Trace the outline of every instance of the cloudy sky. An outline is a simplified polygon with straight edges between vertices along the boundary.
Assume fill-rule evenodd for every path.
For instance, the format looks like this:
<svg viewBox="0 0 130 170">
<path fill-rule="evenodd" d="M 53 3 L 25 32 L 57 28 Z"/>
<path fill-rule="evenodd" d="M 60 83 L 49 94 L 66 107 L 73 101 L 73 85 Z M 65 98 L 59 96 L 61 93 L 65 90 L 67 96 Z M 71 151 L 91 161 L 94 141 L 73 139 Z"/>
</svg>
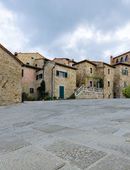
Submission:
<svg viewBox="0 0 130 170">
<path fill-rule="evenodd" d="M 42 53 L 45 56 L 50 58 L 57 57 L 68 57 L 74 59 L 78 61 L 83 59 L 100 60 L 104 60 L 105 62 L 109 62 L 109 56 L 111 55 L 115 56 L 123 52 L 130 50 L 130 0 L 63 0 L 0 0 L 0 42 L 6 47 L 13 52 L 33 52 L 37 51 Z"/>
</svg>

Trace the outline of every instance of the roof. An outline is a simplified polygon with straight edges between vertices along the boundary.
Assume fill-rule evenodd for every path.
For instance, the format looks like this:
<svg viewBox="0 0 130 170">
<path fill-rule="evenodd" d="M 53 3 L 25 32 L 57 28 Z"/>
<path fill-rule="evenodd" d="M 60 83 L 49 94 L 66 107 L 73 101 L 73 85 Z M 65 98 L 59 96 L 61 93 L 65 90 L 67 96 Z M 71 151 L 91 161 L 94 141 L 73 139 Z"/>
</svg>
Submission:
<svg viewBox="0 0 130 170">
<path fill-rule="evenodd" d="M 72 59 L 66 58 L 55 58 L 52 60 L 59 59 L 63 59 L 76 63 L 78 63 Z"/>
<path fill-rule="evenodd" d="M 21 65 L 24 67 L 26 67 L 38 70 L 42 70 L 42 68 L 29 65 L 25 64 Z"/>
<path fill-rule="evenodd" d="M 126 66 L 130 66 L 130 64 L 124 63 L 117 63 L 112 66 L 115 66 L 122 65 Z"/>
<path fill-rule="evenodd" d="M 72 69 L 77 70 L 77 68 L 63 64 L 55 62 L 54 61 L 55 64 L 60 66 Z"/>
<path fill-rule="evenodd" d="M 95 66 L 96 66 L 96 64 L 90 61 L 85 59 L 86 60 L 83 60 L 74 64 L 73 65 L 73 66 L 86 62 L 91 64 Z"/>
<path fill-rule="evenodd" d="M 115 68 L 114 66 L 104 62 L 98 61 L 91 61 L 94 62 L 96 64 L 97 63 L 101 63 L 110 67 Z"/>
<path fill-rule="evenodd" d="M 130 53 L 130 51 L 128 51 L 115 57 L 112 58 L 115 59 L 124 55 L 128 55 L 126 54 Z"/>
<path fill-rule="evenodd" d="M 14 55 L 6 48 L 1 44 L 0 45 L 1 50 L 2 49 L 8 54 L 12 57 L 21 65 L 23 65 L 23 64 L 19 59 L 14 56 L 16 55 Z"/>
<path fill-rule="evenodd" d="M 33 55 L 33 54 L 37 54 L 44 58 L 43 59 L 48 59 L 38 52 L 15 52 L 15 55 L 17 55 L 17 54 L 32 54 Z M 40 59 L 40 58 L 39 58 Z M 42 58 L 41 59 L 42 59 Z"/>
</svg>

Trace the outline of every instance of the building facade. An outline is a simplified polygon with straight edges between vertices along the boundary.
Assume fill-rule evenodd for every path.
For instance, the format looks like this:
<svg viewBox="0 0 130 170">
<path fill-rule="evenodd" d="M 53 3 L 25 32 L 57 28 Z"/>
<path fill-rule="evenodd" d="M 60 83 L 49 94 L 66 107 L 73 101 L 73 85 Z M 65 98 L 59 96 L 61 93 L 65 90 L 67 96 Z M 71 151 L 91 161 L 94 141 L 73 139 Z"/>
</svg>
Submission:
<svg viewBox="0 0 130 170">
<path fill-rule="evenodd" d="M 17 103 L 21 102 L 21 96 L 22 88 L 21 83 L 22 73 L 22 69 L 21 67 L 22 63 L 17 59 L 15 57 L 12 53 L 3 46 L 0 43 L 0 105 L 5 105 L 15 103 Z"/>
<path fill-rule="evenodd" d="M 44 71 L 44 78 L 46 85 L 46 89 L 50 96 L 52 97 L 56 97 L 58 99 L 65 99 L 70 97 L 74 92 L 76 88 L 76 68 L 69 66 L 54 62 L 50 61 L 47 63 L 46 63 Z"/>
<path fill-rule="evenodd" d="M 114 76 L 114 67 L 108 64 L 103 62 L 92 61 L 86 60 L 84 60 L 77 63 L 73 65 L 77 67 L 77 87 L 81 88 L 83 84 L 85 86 L 83 89 L 84 93 L 89 94 L 83 97 L 90 98 L 113 98 L 113 94 Z M 80 93 L 82 92 L 80 91 L 79 91 Z"/>
<path fill-rule="evenodd" d="M 130 85 L 130 64 L 120 63 L 113 65 L 115 66 L 115 70 L 114 83 L 114 97 L 117 98 L 122 98 L 124 97 L 122 92 L 124 88 Z"/>
<path fill-rule="evenodd" d="M 113 65 L 121 63 L 130 64 L 130 51 L 127 52 L 122 54 L 115 57 L 111 56 L 110 58 L 110 62 L 112 66 Z"/>
</svg>

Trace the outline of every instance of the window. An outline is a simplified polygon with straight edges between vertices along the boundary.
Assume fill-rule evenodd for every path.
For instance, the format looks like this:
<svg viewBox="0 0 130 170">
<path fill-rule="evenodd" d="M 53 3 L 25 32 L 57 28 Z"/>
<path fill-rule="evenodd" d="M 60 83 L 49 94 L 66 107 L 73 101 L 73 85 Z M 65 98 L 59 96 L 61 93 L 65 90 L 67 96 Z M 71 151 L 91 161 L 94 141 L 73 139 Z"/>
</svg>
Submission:
<svg viewBox="0 0 130 170">
<path fill-rule="evenodd" d="M 93 70 L 94 69 L 90 68 L 90 72 L 92 75 Z"/>
<path fill-rule="evenodd" d="M 126 55 L 125 60 L 126 63 L 128 60 L 128 55 Z"/>
<path fill-rule="evenodd" d="M 90 87 L 94 86 L 93 85 L 93 82 L 91 80 L 90 82 Z"/>
<path fill-rule="evenodd" d="M 34 93 L 34 88 L 30 88 L 30 92 L 31 94 Z"/>
<path fill-rule="evenodd" d="M 61 77 L 67 78 L 68 77 L 68 73 L 67 72 L 57 71 L 56 72 L 56 76 Z"/>
<path fill-rule="evenodd" d="M 31 59 L 34 59 L 34 57 L 31 57 Z"/>
<path fill-rule="evenodd" d="M 43 74 L 38 74 L 40 75 L 36 75 L 36 80 L 42 79 L 43 78 Z"/>
<path fill-rule="evenodd" d="M 122 75 L 128 75 L 128 69 L 126 68 L 124 69 L 122 69 Z"/>
<path fill-rule="evenodd" d="M 22 78 L 24 75 L 24 70 L 22 68 Z"/>
<path fill-rule="evenodd" d="M 38 80 L 38 74 L 36 77 L 36 80 Z"/>
<path fill-rule="evenodd" d="M 26 64 L 29 65 L 28 61 Z"/>
<path fill-rule="evenodd" d="M 110 69 L 108 69 L 108 74 L 110 74 Z"/>
<path fill-rule="evenodd" d="M 43 75 L 44 74 L 39 74 L 38 79 L 42 79 Z"/>
<path fill-rule="evenodd" d="M 120 62 L 118 61 L 120 60 L 116 59 L 116 63 Z"/>
<path fill-rule="evenodd" d="M 35 64 L 35 67 L 37 67 L 37 64 Z"/>
<path fill-rule="evenodd" d="M 110 87 L 110 81 L 108 81 L 108 87 Z"/>
<path fill-rule="evenodd" d="M 120 62 L 123 62 L 123 57 L 121 57 Z"/>
</svg>

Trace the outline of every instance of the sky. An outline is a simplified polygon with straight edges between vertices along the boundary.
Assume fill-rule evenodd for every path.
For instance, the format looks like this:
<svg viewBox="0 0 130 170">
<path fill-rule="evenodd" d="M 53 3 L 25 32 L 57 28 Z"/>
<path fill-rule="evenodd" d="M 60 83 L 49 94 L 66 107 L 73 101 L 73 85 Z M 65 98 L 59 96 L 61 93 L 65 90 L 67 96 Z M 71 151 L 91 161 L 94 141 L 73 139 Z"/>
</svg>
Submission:
<svg viewBox="0 0 130 170">
<path fill-rule="evenodd" d="M 10 50 L 12 52 L 38 52 L 47 57 L 51 59 L 57 57 L 64 57 L 72 59 L 79 61 L 84 59 L 104 61 L 105 62 L 109 62 L 110 55 L 115 56 L 130 50 L 130 0 L 62 0 L 0 0 L 0 43 Z"/>
</svg>

